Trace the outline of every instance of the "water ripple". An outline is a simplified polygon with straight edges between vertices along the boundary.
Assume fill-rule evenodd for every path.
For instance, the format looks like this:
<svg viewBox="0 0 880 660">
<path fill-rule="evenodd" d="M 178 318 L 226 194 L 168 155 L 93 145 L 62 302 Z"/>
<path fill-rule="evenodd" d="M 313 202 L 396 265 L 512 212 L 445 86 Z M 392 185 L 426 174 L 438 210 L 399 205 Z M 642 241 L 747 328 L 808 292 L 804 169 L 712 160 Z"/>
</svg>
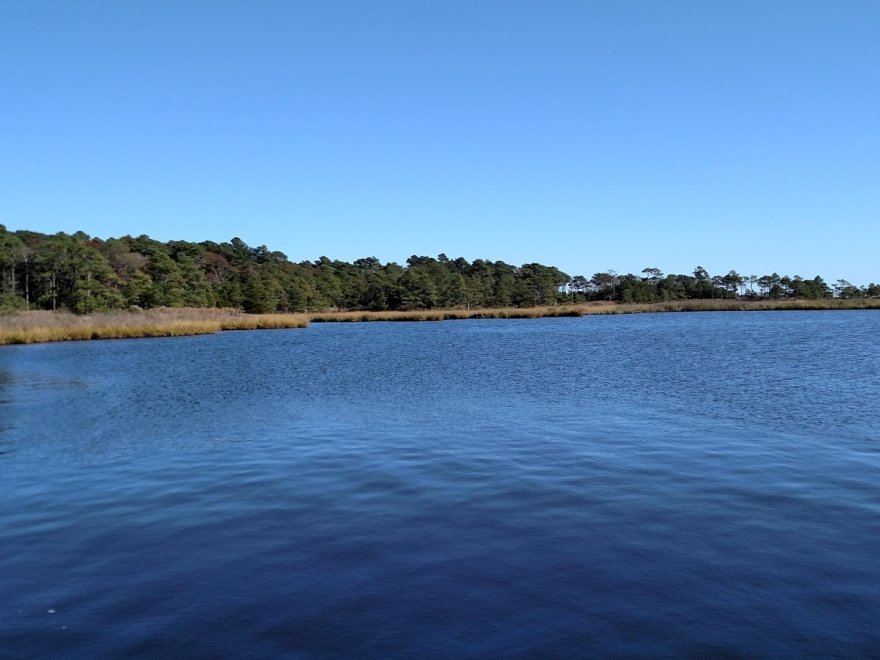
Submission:
<svg viewBox="0 0 880 660">
<path fill-rule="evenodd" d="M 0 656 L 29 657 L 41 655 L 356 656 L 390 657 L 632 655 L 875 656 L 880 650 L 880 493 L 880 426 L 868 408 L 880 393 L 880 316 L 871 312 L 809 313 L 786 312 L 419 324 L 324 325 L 300 331 L 226 333 L 212 337 L 10 348 L 0 351 L 0 528 L 4 551 L 0 557 Z"/>
</svg>

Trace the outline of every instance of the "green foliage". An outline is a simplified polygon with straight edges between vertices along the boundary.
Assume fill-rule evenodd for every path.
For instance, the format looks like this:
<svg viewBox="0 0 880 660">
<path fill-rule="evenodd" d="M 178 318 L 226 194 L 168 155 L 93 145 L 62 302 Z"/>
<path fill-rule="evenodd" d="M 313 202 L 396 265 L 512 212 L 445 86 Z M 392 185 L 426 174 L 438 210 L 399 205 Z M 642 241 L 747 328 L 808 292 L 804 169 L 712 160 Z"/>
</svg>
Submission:
<svg viewBox="0 0 880 660">
<path fill-rule="evenodd" d="M 16 296 L 9 293 L 0 293 L 0 312 L 19 311 L 26 309 L 26 301 L 19 296 Z"/>
<path fill-rule="evenodd" d="M 64 309 L 83 314 L 132 307 L 229 307 L 257 313 L 280 312 L 311 312 L 331 310 L 420 311 L 441 308 L 475 309 L 543 306 L 600 301 L 647 303 L 700 299 L 759 298 L 820 300 L 834 296 L 840 298 L 880 297 L 880 284 L 860 288 L 841 279 L 831 288 L 819 277 L 808 279 L 778 275 L 744 276 L 732 270 L 720 277 L 699 266 L 690 275 L 663 274 L 658 268 L 645 268 L 640 275 L 607 272 L 571 277 L 552 266 L 532 262 L 518 267 L 501 261 L 412 255 L 404 266 L 367 256 L 350 263 L 321 257 L 316 261 L 290 262 L 286 255 L 263 246 L 251 247 L 238 237 L 226 243 L 173 241 L 164 244 L 147 236 L 95 239 L 84 233 L 47 235 L 26 231 L 10 232 L 0 224 L 0 310 L 37 309 Z"/>
</svg>

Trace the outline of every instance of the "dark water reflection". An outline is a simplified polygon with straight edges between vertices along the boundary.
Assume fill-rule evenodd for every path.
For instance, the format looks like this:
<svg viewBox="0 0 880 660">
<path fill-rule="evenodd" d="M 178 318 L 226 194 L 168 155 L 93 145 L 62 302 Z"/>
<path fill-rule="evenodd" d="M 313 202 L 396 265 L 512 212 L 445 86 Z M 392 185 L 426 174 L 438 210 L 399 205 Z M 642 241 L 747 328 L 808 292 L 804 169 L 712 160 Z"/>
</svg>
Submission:
<svg viewBox="0 0 880 660">
<path fill-rule="evenodd" d="M 16 347 L 0 349 L 0 655 L 370 656 L 703 654 L 876 656 L 880 651 L 880 428 L 875 409 L 880 391 L 880 315 L 869 312 L 785 312 L 399 324 L 317 325 L 307 330 L 229 333 L 211 337 Z"/>
</svg>

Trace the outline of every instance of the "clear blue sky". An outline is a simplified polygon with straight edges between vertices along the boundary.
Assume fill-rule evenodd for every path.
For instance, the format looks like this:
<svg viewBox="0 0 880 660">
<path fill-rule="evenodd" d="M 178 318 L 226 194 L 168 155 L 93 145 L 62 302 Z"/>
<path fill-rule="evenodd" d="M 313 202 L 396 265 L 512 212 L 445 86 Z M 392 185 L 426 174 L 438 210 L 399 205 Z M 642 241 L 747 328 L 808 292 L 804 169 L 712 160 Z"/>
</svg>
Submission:
<svg viewBox="0 0 880 660">
<path fill-rule="evenodd" d="M 3 0 L 0 4 L 0 224 L 50 233 L 82 231 L 99 237 L 148 234 L 158 239 L 227 240 L 234 236 L 283 251 L 292 259 L 375 257 L 402 262 L 412 253 L 555 264 L 571 275 L 658 267 L 666 272 L 688 272 L 700 264 L 716 275 L 734 268 L 742 273 L 845 277 L 859 284 L 880 280 L 880 5 L 876 0 L 502 0 L 311 0 L 172 0 Z"/>
</svg>

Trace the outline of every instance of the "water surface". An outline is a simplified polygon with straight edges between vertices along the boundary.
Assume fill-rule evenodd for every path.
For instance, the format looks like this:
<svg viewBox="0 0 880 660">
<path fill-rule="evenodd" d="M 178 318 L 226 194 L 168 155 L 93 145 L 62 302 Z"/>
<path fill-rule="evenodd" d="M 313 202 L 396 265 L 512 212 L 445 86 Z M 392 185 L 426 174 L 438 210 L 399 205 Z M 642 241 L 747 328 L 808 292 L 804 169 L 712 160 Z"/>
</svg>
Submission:
<svg viewBox="0 0 880 660">
<path fill-rule="evenodd" d="M 54 344 L 0 348 L 0 657 L 41 655 L 336 656 L 698 655 L 703 654 L 876 656 L 880 651 L 880 474 L 880 313 L 851 311 L 678 314 L 558 319 L 312 325 L 309 329 L 226 333 L 204 337 Z"/>
</svg>

